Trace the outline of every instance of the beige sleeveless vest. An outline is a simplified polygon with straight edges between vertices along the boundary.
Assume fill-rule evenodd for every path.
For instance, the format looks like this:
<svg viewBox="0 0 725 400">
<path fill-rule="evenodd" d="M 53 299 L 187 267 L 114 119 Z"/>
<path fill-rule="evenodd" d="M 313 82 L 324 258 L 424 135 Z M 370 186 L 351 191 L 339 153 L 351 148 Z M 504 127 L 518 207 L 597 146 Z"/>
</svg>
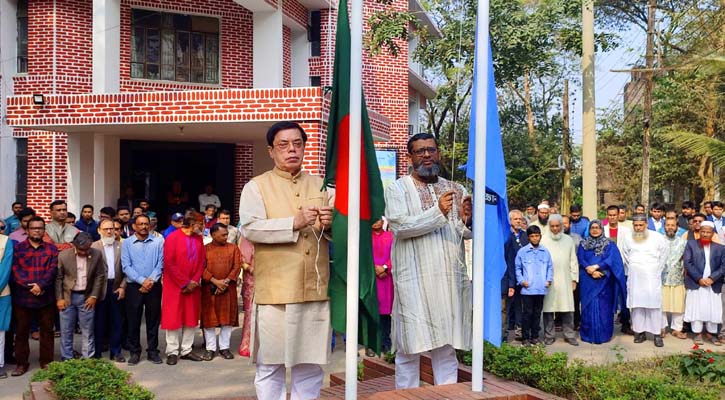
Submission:
<svg viewBox="0 0 725 400">
<path fill-rule="evenodd" d="M 319 254 L 317 237 L 321 235 L 319 223 L 314 226 L 300 230 L 297 243 L 279 244 L 267 244 L 255 243 L 255 303 L 260 304 L 286 304 L 327 300 L 327 295 L 329 276 L 329 263 L 328 242 L 323 236 L 319 243 Z M 327 193 L 321 191 L 322 179 L 302 171 L 294 176 L 276 168 L 252 179 L 257 185 L 262 196 L 268 219 L 293 217 L 303 206 L 320 206 L 327 205 Z"/>
</svg>

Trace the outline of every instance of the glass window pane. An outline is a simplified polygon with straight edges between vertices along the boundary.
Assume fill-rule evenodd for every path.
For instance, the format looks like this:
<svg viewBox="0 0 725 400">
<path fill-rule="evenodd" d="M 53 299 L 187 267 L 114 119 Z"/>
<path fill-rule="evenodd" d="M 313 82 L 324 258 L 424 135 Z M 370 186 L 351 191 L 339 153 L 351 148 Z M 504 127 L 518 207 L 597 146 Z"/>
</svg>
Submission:
<svg viewBox="0 0 725 400">
<path fill-rule="evenodd" d="M 174 65 L 174 38 L 175 36 L 173 30 L 163 30 L 161 36 L 161 63 L 163 64 Z"/>
<path fill-rule="evenodd" d="M 189 74 L 190 72 L 188 67 L 181 67 L 177 66 L 176 69 L 176 81 L 183 82 L 189 82 L 190 80 Z"/>
<path fill-rule="evenodd" d="M 165 28 L 173 28 L 174 26 L 174 14 L 164 13 L 162 13 L 162 26 Z"/>
<path fill-rule="evenodd" d="M 219 33 L 219 20 L 218 18 L 198 16 L 191 16 L 191 30 L 196 32 L 213 33 Z"/>
<path fill-rule="evenodd" d="M 147 47 L 146 62 L 158 64 L 160 60 L 160 35 L 158 29 L 147 29 L 147 41 L 146 39 Z"/>
<path fill-rule="evenodd" d="M 174 65 L 162 65 L 161 68 L 161 79 L 164 80 L 171 80 L 171 81 L 175 80 L 175 70 Z"/>
<path fill-rule="evenodd" d="M 191 76 L 191 80 L 192 82 L 203 83 L 205 82 L 204 77 L 204 70 L 202 69 L 196 70 L 196 69 L 192 71 Z"/>
<path fill-rule="evenodd" d="M 191 17 L 187 15 L 175 14 L 173 14 L 174 18 L 173 27 L 177 30 L 181 30 L 188 31 L 192 29 L 191 22 Z"/>
<path fill-rule="evenodd" d="M 176 66 L 188 67 L 190 64 L 190 55 L 189 46 L 190 36 L 189 32 L 179 31 L 181 32 L 177 32 L 176 49 Z"/>
<path fill-rule="evenodd" d="M 200 70 L 204 68 L 204 35 L 201 33 L 192 33 L 191 37 L 192 41 L 191 42 L 192 48 L 191 65 L 192 69 L 198 69 Z"/>
<path fill-rule="evenodd" d="M 136 27 L 132 30 L 131 53 L 131 62 L 144 62 L 144 57 L 145 29 Z"/>
<path fill-rule="evenodd" d="M 161 15 L 159 12 L 155 11 L 139 9 L 132 9 L 132 26 L 139 26 L 156 28 L 160 26 L 161 20 Z"/>
<path fill-rule="evenodd" d="M 142 63 L 132 63 L 131 66 L 131 78 L 144 78 L 144 64 Z"/>
<path fill-rule="evenodd" d="M 218 59 L 219 55 L 218 44 L 218 36 L 214 35 L 206 35 L 205 73 L 207 83 L 219 83 L 219 66 Z"/>
<path fill-rule="evenodd" d="M 159 78 L 159 65 L 157 64 L 146 64 L 146 78 L 149 79 L 154 79 L 158 80 Z"/>
</svg>

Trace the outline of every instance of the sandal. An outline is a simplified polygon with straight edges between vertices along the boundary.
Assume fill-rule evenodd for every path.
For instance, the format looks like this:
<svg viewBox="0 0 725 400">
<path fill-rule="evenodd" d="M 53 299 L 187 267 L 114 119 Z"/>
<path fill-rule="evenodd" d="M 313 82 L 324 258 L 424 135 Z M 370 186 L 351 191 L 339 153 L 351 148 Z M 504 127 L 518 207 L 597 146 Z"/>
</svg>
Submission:
<svg viewBox="0 0 725 400">
<path fill-rule="evenodd" d="M 687 334 L 684 333 L 684 332 L 676 330 L 671 331 L 671 335 L 679 339 L 685 339 L 687 338 Z"/>
</svg>

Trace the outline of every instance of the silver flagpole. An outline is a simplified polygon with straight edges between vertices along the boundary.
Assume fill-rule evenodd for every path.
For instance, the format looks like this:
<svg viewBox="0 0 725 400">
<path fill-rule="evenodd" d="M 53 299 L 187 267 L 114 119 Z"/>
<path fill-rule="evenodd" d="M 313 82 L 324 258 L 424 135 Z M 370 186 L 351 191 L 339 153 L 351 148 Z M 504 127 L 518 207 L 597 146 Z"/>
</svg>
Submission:
<svg viewBox="0 0 725 400">
<path fill-rule="evenodd" d="M 357 398 L 358 327 L 359 269 L 360 202 L 361 135 L 362 79 L 362 35 L 363 15 L 362 0 L 351 0 L 351 47 L 350 90 L 349 161 L 348 225 L 347 262 L 346 327 L 346 380 L 345 396 L 346 400 L 353 400 Z"/>
<path fill-rule="evenodd" d="M 479 0 L 477 12 L 476 61 L 476 72 L 475 147 L 474 211 L 473 216 L 474 224 L 473 247 L 473 306 L 472 359 L 472 390 L 478 392 L 483 391 L 483 358 L 484 344 L 483 340 L 484 324 L 483 306 L 484 300 L 484 259 L 485 247 L 486 151 L 487 103 L 489 67 L 488 62 L 489 40 L 489 0 Z"/>
</svg>

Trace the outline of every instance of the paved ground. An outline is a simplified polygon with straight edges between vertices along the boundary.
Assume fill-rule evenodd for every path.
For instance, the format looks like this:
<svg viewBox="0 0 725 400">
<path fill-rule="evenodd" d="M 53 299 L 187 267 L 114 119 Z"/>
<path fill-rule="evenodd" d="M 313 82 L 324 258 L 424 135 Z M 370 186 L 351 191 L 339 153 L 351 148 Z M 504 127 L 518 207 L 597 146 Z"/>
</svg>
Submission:
<svg viewBox="0 0 725 400">
<path fill-rule="evenodd" d="M 181 360 L 177 366 L 153 365 L 143 358 L 139 365 L 131 367 L 119 363 L 120 367 L 133 373 L 133 379 L 156 393 L 159 399 L 208 399 L 250 395 L 254 394 L 254 368 L 247 358 L 236 357 L 233 361 L 217 358 L 210 362 L 194 362 Z M 548 348 L 550 352 L 565 351 L 572 357 L 595 363 L 615 362 L 619 353 L 627 360 L 677 353 L 686 353 L 692 346 L 692 340 L 681 340 L 668 335 L 665 340 L 665 347 L 656 349 L 651 338 L 643 344 L 634 344 L 631 336 L 618 335 L 609 343 L 601 345 L 594 345 L 582 343 L 577 347 L 570 346 L 561 339 Z M 0 381 L 0 400 L 20 399 L 23 392 L 27 390 L 29 378 L 37 367 L 37 342 L 31 340 L 31 359 L 35 357 L 31 365 L 31 371 L 22 377 L 11 377 Z M 344 371 L 344 347 L 338 339 L 338 349 L 333 352 L 331 364 L 326 367 L 327 373 Z M 232 336 L 232 349 L 236 349 L 240 341 L 240 330 L 236 329 Z M 202 337 L 198 332 L 195 343 L 195 349 L 201 349 Z M 163 331 L 160 332 L 161 350 L 165 345 Z M 704 347 L 722 351 L 723 348 L 707 345 Z M 59 357 L 56 342 L 56 360 Z M 14 366 L 6 367 L 9 373 Z M 77 334 L 76 341 L 81 337 Z"/>
</svg>

